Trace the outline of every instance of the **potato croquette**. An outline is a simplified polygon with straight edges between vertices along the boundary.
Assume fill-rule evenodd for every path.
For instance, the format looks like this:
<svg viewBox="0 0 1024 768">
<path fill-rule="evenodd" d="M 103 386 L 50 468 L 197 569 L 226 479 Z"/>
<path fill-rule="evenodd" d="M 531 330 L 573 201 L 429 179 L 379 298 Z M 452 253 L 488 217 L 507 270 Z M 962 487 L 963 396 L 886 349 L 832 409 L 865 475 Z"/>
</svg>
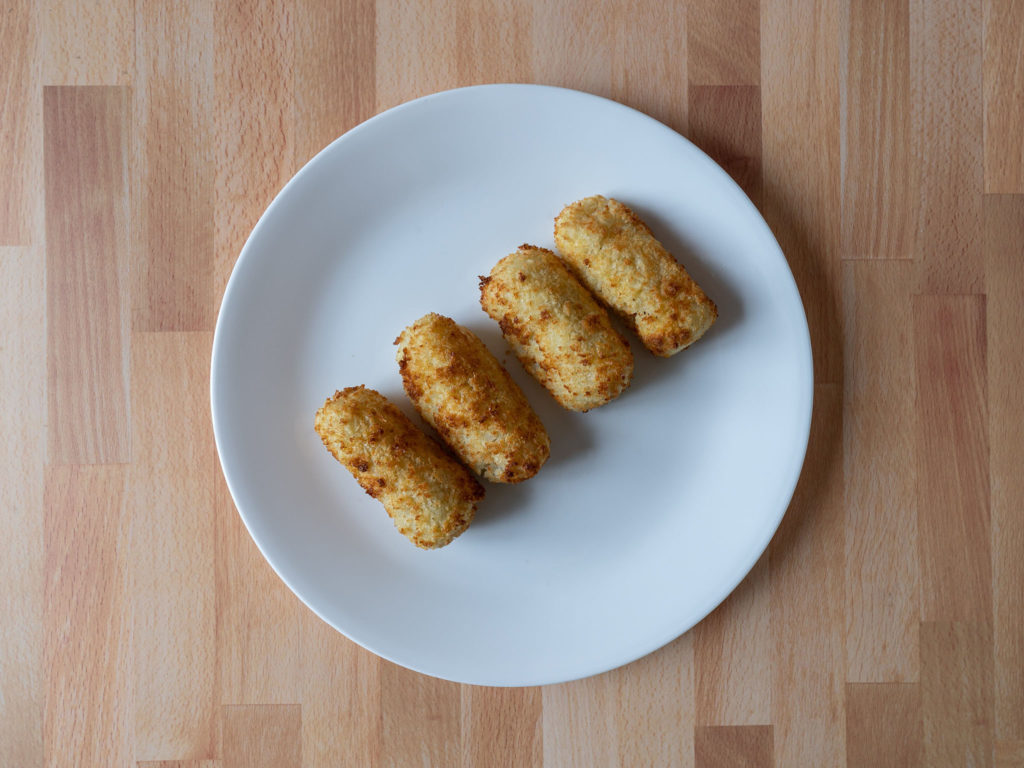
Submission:
<svg viewBox="0 0 1024 768">
<path fill-rule="evenodd" d="M 586 411 L 609 402 L 620 395 L 631 383 L 634 358 L 627 342 L 613 326 L 607 313 L 550 250 L 524 245 L 498 262 L 487 277 L 480 277 L 481 305 L 490 317 L 498 322 L 504 336 L 524 366 L 553 396 L 565 408 L 575 411 Z"/>
<path fill-rule="evenodd" d="M 468 470 L 448 455 L 440 445 L 412 423 L 397 407 L 376 391 L 360 386 L 337 391 L 316 413 L 315 428 L 330 453 L 349 470 L 365 491 L 383 504 L 399 532 L 420 548 L 431 549 L 445 546 L 466 529 L 474 518 L 477 502 L 484 497 L 484 489 Z"/>
<path fill-rule="evenodd" d="M 555 220 L 554 240 L 565 261 L 581 281 L 604 303 L 623 318 L 636 332 L 645 346 L 656 356 L 668 357 L 689 346 L 704 334 L 717 317 L 717 306 L 690 277 L 687 272 L 655 238 L 648 227 L 623 203 L 597 195 L 567 205 Z"/>
<path fill-rule="evenodd" d="M 516 483 L 534 476 L 550 455 L 550 443 L 545 428 L 516 383 L 478 337 L 449 318 L 431 312 L 405 329 L 395 341 L 398 346 L 397 359 L 406 393 L 425 420 L 433 426 L 460 458 L 483 478 L 501 483 Z"/>
</svg>

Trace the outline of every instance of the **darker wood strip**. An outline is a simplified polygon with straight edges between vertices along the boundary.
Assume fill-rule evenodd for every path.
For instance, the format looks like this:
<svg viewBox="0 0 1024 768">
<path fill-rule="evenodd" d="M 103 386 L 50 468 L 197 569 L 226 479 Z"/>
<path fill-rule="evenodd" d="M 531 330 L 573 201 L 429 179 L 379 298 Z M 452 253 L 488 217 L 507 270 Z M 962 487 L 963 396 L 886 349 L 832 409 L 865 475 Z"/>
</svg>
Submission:
<svg viewBox="0 0 1024 768">
<path fill-rule="evenodd" d="M 695 768 L 734 768 L 741 765 L 747 768 L 770 768 L 774 766 L 773 751 L 773 726 L 704 726 L 695 728 Z"/>
<path fill-rule="evenodd" d="M 381 764 L 387 768 L 413 765 L 455 765 L 460 761 L 461 697 L 459 684 L 422 675 L 391 663 L 382 661 L 380 673 L 382 723 L 382 747 Z"/>
<path fill-rule="evenodd" d="M 841 253 L 844 258 L 911 258 L 913 233 L 909 155 L 910 149 L 910 30 L 908 1 L 894 2 L 853 2 L 848 4 L 848 16 L 844 39 L 846 100 L 843 150 L 845 157 L 842 209 Z"/>
<path fill-rule="evenodd" d="M 124 291 L 128 277 L 128 195 L 129 89 L 122 87 L 48 87 L 44 89 L 44 134 L 47 274 L 48 452 L 50 464 L 97 464 L 127 462 L 130 457 L 128 417 L 128 333 Z"/>
<path fill-rule="evenodd" d="M 1016 0 L 984 0 L 984 55 L 983 69 L 984 91 L 984 159 L 985 191 L 991 193 L 1024 193 L 1024 80 L 1024 5 Z"/>
<path fill-rule="evenodd" d="M 914 45 L 911 50 L 911 146 L 914 174 L 915 243 L 913 256 L 919 263 L 919 293 L 974 294 L 983 292 L 982 226 L 983 160 L 982 25 L 981 1 L 943 0 L 914 1 L 910 5 L 910 26 L 914 33 Z"/>
<path fill-rule="evenodd" d="M 848 684 L 846 688 L 846 736 L 847 768 L 906 768 L 923 765 L 923 731 L 920 687 L 915 683 L 868 683 L 864 684 Z"/>
<path fill-rule="evenodd" d="M 916 296 L 913 301 L 918 397 L 918 529 L 921 558 L 922 592 L 922 618 L 927 621 L 992 621 L 989 488 L 985 297 L 981 296 Z"/>
<path fill-rule="evenodd" d="M 921 652 L 922 660 L 921 683 L 922 713 L 924 724 L 924 764 L 930 766 L 967 765 L 985 768 L 992 765 L 993 749 L 993 642 L 991 626 L 983 623 L 951 622 L 923 622 L 921 628 Z"/>
<path fill-rule="evenodd" d="M 297 704 L 280 704 L 255 706 L 224 706 L 222 715 L 223 721 L 223 768 L 302 768 L 302 717 L 301 706 Z"/>
<path fill-rule="evenodd" d="M 985 224 L 987 350 L 989 467 L 996 688 L 996 734 L 998 738 L 1024 740 L 1024 562 L 1024 526 L 1021 515 L 1024 504 L 1024 390 L 1024 349 L 1020 342 L 1021 317 L 1024 304 L 1024 263 L 1020 249 L 1024 239 L 1024 195 L 985 197 Z"/>
<path fill-rule="evenodd" d="M 369 118 L 375 113 L 375 3 L 371 0 L 349 0 L 328 4 L 315 0 L 301 0 L 295 10 L 295 81 L 303 86 L 295 90 L 296 160 L 302 163 L 349 129 Z"/>
<path fill-rule="evenodd" d="M 213 286 L 214 233 L 213 228 L 214 164 L 209 119 L 213 104 L 213 11 L 210 2 L 165 2 L 161 0 L 140 0 L 135 8 L 137 26 L 148 31 L 139 41 L 134 103 L 136 187 L 132 269 L 132 329 L 139 331 L 185 331 L 212 330 L 215 320 Z"/>
<path fill-rule="evenodd" d="M 133 693 L 131 658 L 132 635 L 128 571 L 125 559 L 128 513 L 125 498 L 126 468 L 119 466 L 56 467 L 46 470 L 44 538 L 45 542 L 44 659 L 46 674 L 43 744 L 46 765 L 59 765 L 73 757 L 83 765 L 128 764 L 133 758 L 133 739 L 125 708 Z"/>
<path fill-rule="evenodd" d="M 687 18 L 689 79 L 692 85 L 759 85 L 761 76 L 760 65 L 761 61 L 760 4 L 757 0 L 699 0 L 689 5 Z"/>
<path fill-rule="evenodd" d="M 542 722 L 542 700 L 540 688 L 492 688 L 477 686 L 462 686 L 462 765 L 467 766 L 492 766 L 496 768 L 539 768 L 543 763 Z"/>
<path fill-rule="evenodd" d="M 722 166 L 756 204 L 760 206 L 761 188 L 761 105 L 760 88 L 755 86 L 691 86 L 689 94 L 689 138 Z"/>
</svg>

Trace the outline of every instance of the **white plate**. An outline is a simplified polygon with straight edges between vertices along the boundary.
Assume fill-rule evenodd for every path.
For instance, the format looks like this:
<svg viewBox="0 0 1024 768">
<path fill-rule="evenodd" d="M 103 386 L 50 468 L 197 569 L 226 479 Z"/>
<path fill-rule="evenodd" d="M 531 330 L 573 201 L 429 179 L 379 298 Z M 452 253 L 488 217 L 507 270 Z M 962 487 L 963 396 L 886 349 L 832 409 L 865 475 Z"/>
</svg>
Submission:
<svg viewBox="0 0 1024 768">
<path fill-rule="evenodd" d="M 521 685 L 558 682 L 603 672 L 649 653 L 692 627 L 732 591 L 766 548 L 791 498 L 807 447 L 812 399 L 810 340 L 802 305 L 784 256 L 757 210 L 723 171 L 688 141 L 644 114 L 589 94 L 540 86 L 494 85 L 443 92 L 391 109 L 348 132 L 309 162 L 285 187 L 258 222 L 234 268 L 218 319 L 212 359 L 212 411 L 218 451 L 233 498 L 256 544 L 287 585 L 325 621 L 378 655 L 429 675 L 476 684 Z M 419 551 L 397 532 L 385 512 L 324 449 L 312 426 L 314 412 L 334 390 L 361 383 L 380 391 L 414 415 L 401 387 L 392 342 L 403 327 L 430 310 L 446 314 L 477 332 L 508 367 L 551 433 L 552 457 L 535 478 L 514 487 L 489 484 L 475 523 L 442 551 Z M 563 205 L 596 192 L 616 197 L 634 208 L 719 305 L 720 318 L 703 340 L 671 359 L 654 359 L 631 337 L 637 365 L 634 383 L 618 401 L 584 415 L 565 412 L 523 371 L 478 303 L 478 276 L 523 242 L 553 248 L 553 219 Z"/>
</svg>

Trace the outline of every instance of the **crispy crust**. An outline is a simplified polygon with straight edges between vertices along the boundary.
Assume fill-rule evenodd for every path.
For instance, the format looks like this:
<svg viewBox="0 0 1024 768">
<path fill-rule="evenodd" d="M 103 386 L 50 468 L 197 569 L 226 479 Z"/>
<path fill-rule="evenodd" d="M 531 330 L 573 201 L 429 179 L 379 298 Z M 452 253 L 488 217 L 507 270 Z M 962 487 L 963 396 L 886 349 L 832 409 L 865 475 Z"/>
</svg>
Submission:
<svg viewBox="0 0 1024 768">
<path fill-rule="evenodd" d="M 568 410 L 586 411 L 604 404 L 619 396 L 630 384 L 633 371 L 633 357 L 628 343 L 614 327 L 605 311 L 551 251 L 533 246 L 524 245 L 497 263 L 489 275 L 480 279 L 481 306 L 499 325 L 504 336 L 526 369 Z"/>
<path fill-rule="evenodd" d="M 324 444 L 334 457 L 349 470 L 363 489 L 382 503 L 399 531 L 418 547 L 428 549 L 445 546 L 466 529 L 474 518 L 477 504 L 484 496 L 484 490 L 471 473 L 448 455 L 441 446 L 416 427 L 396 406 L 374 390 L 359 386 L 337 391 L 317 412 L 314 425 Z"/>
<path fill-rule="evenodd" d="M 682 267 L 654 237 L 649 228 L 633 211 L 618 201 L 598 195 L 589 197 L 566 206 L 555 220 L 554 240 L 566 263 L 576 275 L 599 299 L 622 317 L 636 332 L 646 347 L 657 356 L 668 357 L 687 347 L 702 336 L 717 318 L 717 307 Z"/>
<path fill-rule="evenodd" d="M 431 312 L 404 330 L 396 341 L 398 348 L 396 356 L 406 392 L 425 420 L 432 425 L 462 460 L 482 477 L 495 482 L 516 483 L 532 477 L 546 461 L 550 452 L 550 442 L 544 426 L 515 382 L 479 338 L 447 317 Z"/>
</svg>

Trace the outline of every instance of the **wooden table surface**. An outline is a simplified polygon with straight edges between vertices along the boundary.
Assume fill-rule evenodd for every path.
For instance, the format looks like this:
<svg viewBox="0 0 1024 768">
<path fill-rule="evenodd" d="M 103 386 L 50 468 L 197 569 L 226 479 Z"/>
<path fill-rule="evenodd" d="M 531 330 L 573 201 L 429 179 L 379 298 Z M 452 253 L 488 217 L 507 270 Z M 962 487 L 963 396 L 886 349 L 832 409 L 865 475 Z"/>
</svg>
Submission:
<svg viewBox="0 0 1024 768">
<path fill-rule="evenodd" d="M 681 766 L 1024 766 L 1024 89 L 1024 3 L 1013 0 L 696 0 L 688 4 L 485 0 L 381 0 L 222 2 L 211 0 L 7 0 L 0 9 L 0 623 L 0 766 Z M 697 628 L 645 659 L 598 677 L 544 688 L 490 689 L 445 683 L 378 660 L 321 623 L 273 574 L 246 533 L 226 490 L 215 455 L 207 396 L 212 332 L 226 279 L 250 227 L 276 192 L 320 147 L 376 112 L 417 96 L 460 85 L 504 80 L 558 84 L 615 98 L 661 119 L 706 149 L 748 190 L 776 234 L 800 285 L 813 337 L 816 383 L 812 437 L 799 489 L 769 550 L 735 594 Z"/>
</svg>

